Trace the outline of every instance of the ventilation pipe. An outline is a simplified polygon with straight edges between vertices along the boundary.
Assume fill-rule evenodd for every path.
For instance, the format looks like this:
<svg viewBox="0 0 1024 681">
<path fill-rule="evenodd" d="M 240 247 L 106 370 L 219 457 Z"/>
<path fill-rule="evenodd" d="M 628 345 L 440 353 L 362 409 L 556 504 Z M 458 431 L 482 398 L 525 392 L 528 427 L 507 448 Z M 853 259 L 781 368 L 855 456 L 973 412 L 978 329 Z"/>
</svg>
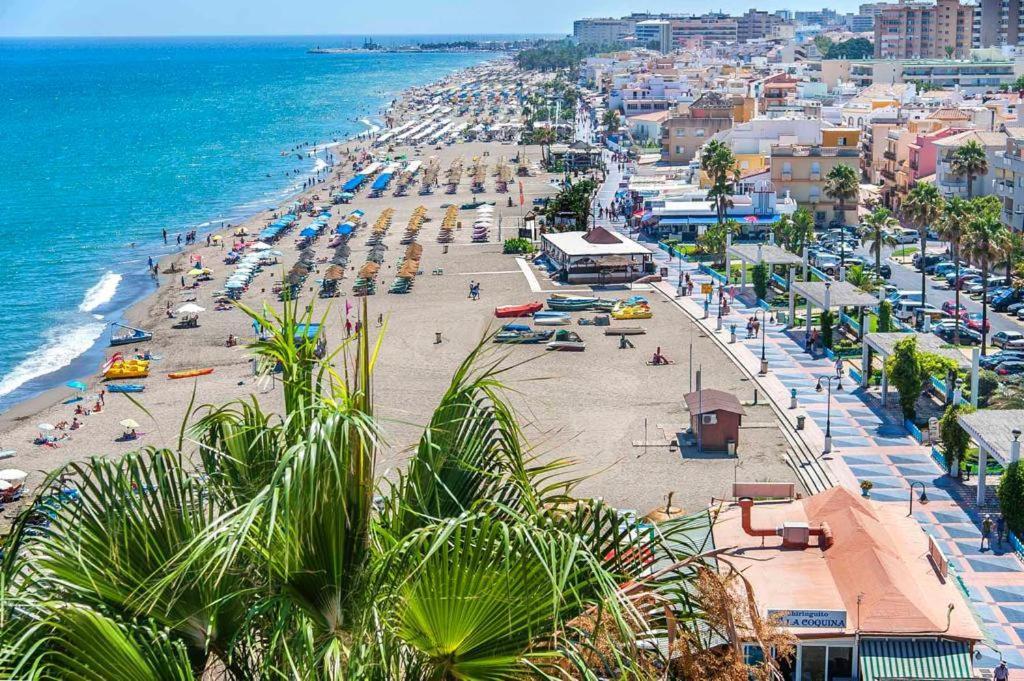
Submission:
<svg viewBox="0 0 1024 681">
<path fill-rule="evenodd" d="M 751 510 L 754 503 L 752 498 L 744 497 L 739 499 L 738 503 L 741 509 L 742 528 L 747 535 L 753 537 L 771 537 L 778 536 L 782 538 L 784 548 L 807 548 L 809 544 L 809 538 L 813 536 L 818 538 L 818 547 L 824 550 L 832 546 L 834 542 L 834 537 L 828 524 L 823 522 L 816 528 L 810 528 L 806 522 L 786 522 L 781 526 L 773 529 L 763 528 L 753 528 L 751 518 Z"/>
</svg>

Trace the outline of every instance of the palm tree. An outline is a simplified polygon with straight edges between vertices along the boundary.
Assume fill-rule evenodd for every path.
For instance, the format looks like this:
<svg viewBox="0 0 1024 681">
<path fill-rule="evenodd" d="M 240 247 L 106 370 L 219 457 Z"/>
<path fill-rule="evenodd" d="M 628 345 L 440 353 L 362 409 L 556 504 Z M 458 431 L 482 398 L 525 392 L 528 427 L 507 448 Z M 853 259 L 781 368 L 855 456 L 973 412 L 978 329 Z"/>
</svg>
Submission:
<svg viewBox="0 0 1024 681">
<path fill-rule="evenodd" d="M 859 197 L 860 188 L 858 175 L 852 167 L 842 162 L 833 167 L 826 176 L 825 193 L 835 200 L 835 214 L 841 228 L 845 225 L 845 214 L 846 202 Z M 840 241 L 840 268 L 845 268 L 845 238 Z"/>
<path fill-rule="evenodd" d="M 965 232 L 969 225 L 971 204 L 967 201 L 958 197 L 953 197 L 945 203 L 943 213 L 937 225 L 940 237 L 949 243 L 955 270 L 955 279 L 959 282 L 962 243 Z M 959 315 L 960 309 L 960 288 L 959 284 L 954 288 L 956 314 Z M 959 346 L 959 323 L 954 328 L 954 344 Z"/>
<path fill-rule="evenodd" d="M 928 227 L 938 221 L 944 210 L 944 201 L 936 186 L 932 183 L 917 182 L 909 191 L 906 199 L 902 205 L 902 210 L 909 221 L 917 226 L 920 239 L 920 252 L 922 258 L 926 255 Z M 922 259 L 921 273 L 922 306 L 926 301 L 926 276 Z"/>
<path fill-rule="evenodd" d="M 796 254 L 803 256 L 805 249 L 815 239 L 814 224 L 814 219 L 810 211 L 805 208 L 798 208 L 794 213 L 792 218 L 795 235 L 795 243 L 797 247 Z"/>
<path fill-rule="evenodd" d="M 606 130 L 606 136 L 615 132 L 619 126 L 619 114 L 617 110 L 613 109 L 607 109 L 602 117 L 602 123 Z"/>
<path fill-rule="evenodd" d="M 710 178 L 711 186 L 707 193 L 707 197 L 714 202 L 716 211 L 717 221 L 720 226 L 724 223 L 727 209 L 732 206 L 731 197 L 735 190 L 735 184 L 739 178 L 740 171 L 734 155 L 730 148 L 719 140 L 712 140 L 705 145 L 701 152 L 701 167 Z"/>
<path fill-rule="evenodd" d="M 533 134 L 534 143 L 539 144 L 541 148 L 543 162 L 547 165 L 548 159 L 547 149 L 558 140 L 555 127 L 546 126 L 534 129 Z"/>
<path fill-rule="evenodd" d="M 663 678 L 666 658 L 642 645 L 659 631 L 676 641 L 737 640 L 735 630 L 710 627 L 699 577 L 703 561 L 718 555 L 686 538 L 697 528 L 694 517 L 676 517 L 650 528 L 599 502 L 572 499 L 573 482 L 562 459 L 541 463 L 531 454 L 501 384 L 503 365 L 478 346 L 457 370 L 404 469 L 392 482 L 375 483 L 374 464 L 385 435 L 375 412 L 372 375 L 381 345 L 363 332 L 323 359 L 298 328 L 313 318 L 287 303 L 282 314 L 247 310 L 271 335 L 250 347 L 265 378 L 273 373 L 282 388 L 283 414 L 266 413 L 255 398 L 189 412 L 176 447 L 70 464 L 50 476 L 6 539 L 0 572 L 0 678 L 112 678 L 190 681 L 215 676 L 233 681 L 275 678 L 439 681 L 608 676 L 636 679 Z M 738 620 L 761 623 L 755 607 Z"/>
<path fill-rule="evenodd" d="M 874 273 L 860 265 L 853 265 L 847 272 L 846 281 L 852 285 L 865 291 L 873 293 L 877 288 L 879 277 Z"/>
<path fill-rule="evenodd" d="M 1008 229 L 1000 221 L 1001 204 L 998 198 L 993 196 L 985 196 L 972 200 L 972 216 L 965 238 L 965 249 L 969 257 L 981 265 L 982 288 L 982 338 L 981 353 L 985 354 L 987 349 L 988 303 L 988 281 L 990 265 L 1004 257 L 1010 245 Z"/>
<path fill-rule="evenodd" d="M 870 240 L 869 253 L 875 257 L 875 272 L 880 275 L 881 271 L 882 250 L 884 246 L 892 246 L 897 243 L 892 231 L 900 225 L 888 209 L 877 205 L 871 213 L 864 217 L 861 224 L 861 235 Z"/>
<path fill-rule="evenodd" d="M 967 185 L 967 197 L 969 201 L 973 197 L 973 182 L 975 178 L 987 174 L 988 170 L 988 163 L 985 150 L 976 140 L 969 140 L 952 152 L 950 159 L 952 174 L 957 177 L 966 177 Z"/>
</svg>

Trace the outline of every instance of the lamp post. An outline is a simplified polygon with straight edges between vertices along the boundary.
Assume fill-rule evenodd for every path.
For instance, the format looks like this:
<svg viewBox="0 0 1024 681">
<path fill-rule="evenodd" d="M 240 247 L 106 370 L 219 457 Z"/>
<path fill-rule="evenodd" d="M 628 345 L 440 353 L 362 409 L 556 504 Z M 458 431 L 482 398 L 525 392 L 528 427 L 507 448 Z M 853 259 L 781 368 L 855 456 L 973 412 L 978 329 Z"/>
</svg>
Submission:
<svg viewBox="0 0 1024 681">
<path fill-rule="evenodd" d="M 766 342 L 765 340 L 767 332 L 767 310 L 761 309 L 757 312 L 755 312 L 755 320 L 759 311 L 760 312 L 761 320 L 761 337 L 762 343 L 760 363 L 760 374 L 763 376 L 768 373 L 768 362 L 766 356 Z"/>
<path fill-rule="evenodd" d="M 830 426 L 831 424 L 830 414 L 831 410 L 831 404 L 832 382 L 836 380 L 836 392 L 843 392 L 842 376 L 838 374 L 827 376 L 819 377 L 816 384 L 816 392 L 821 393 L 823 389 L 823 382 L 827 384 L 828 395 L 827 400 L 827 410 L 825 440 L 823 451 L 823 455 L 831 453 L 832 449 L 832 442 Z"/>
<path fill-rule="evenodd" d="M 909 494 L 909 506 L 908 517 L 912 515 L 914 500 L 914 487 L 920 484 L 921 490 L 918 500 L 923 505 L 928 503 L 928 499 L 924 483 L 920 481 L 913 481 L 910 483 Z"/>
</svg>

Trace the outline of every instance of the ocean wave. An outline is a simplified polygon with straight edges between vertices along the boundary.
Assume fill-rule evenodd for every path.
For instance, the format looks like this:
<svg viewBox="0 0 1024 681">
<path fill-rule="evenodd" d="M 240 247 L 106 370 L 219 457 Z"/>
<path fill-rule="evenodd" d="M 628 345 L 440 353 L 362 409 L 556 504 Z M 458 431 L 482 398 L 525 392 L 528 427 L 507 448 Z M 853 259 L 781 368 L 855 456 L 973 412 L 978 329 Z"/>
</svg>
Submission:
<svg viewBox="0 0 1024 681">
<path fill-rule="evenodd" d="M 78 308 L 82 312 L 90 312 L 102 305 L 111 301 L 123 276 L 111 271 L 107 271 L 100 279 L 97 283 L 87 290 Z"/>
<path fill-rule="evenodd" d="M 381 130 L 381 126 L 371 122 L 368 118 L 362 118 L 358 120 L 369 128 L 366 132 L 375 133 L 379 132 Z"/>
<path fill-rule="evenodd" d="M 313 171 L 318 172 L 322 170 L 328 166 L 327 162 L 325 160 L 318 157 L 314 165 Z"/>
<path fill-rule="evenodd" d="M 106 326 L 101 323 L 87 323 L 79 325 L 59 327 L 48 331 L 44 342 L 40 347 L 31 353 L 0 380 L 0 396 L 9 394 L 29 381 L 67 366 L 75 359 L 88 350 L 100 337 Z"/>
</svg>

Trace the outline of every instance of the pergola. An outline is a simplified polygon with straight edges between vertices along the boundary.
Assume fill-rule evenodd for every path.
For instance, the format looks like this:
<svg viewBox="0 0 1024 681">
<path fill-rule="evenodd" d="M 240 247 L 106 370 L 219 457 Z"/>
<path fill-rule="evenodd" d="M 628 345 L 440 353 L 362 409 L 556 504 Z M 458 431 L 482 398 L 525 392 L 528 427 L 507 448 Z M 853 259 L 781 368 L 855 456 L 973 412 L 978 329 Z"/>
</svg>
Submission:
<svg viewBox="0 0 1024 681">
<path fill-rule="evenodd" d="M 874 307 L 878 302 L 876 297 L 847 282 L 839 281 L 828 281 L 824 282 L 791 282 L 789 294 L 789 310 L 790 320 L 795 319 L 796 296 L 802 296 L 806 301 L 806 333 L 810 333 L 812 326 L 811 318 L 813 309 L 829 310 L 853 307 L 860 309 Z"/>
<path fill-rule="evenodd" d="M 870 372 L 873 352 L 877 352 L 882 357 L 883 367 L 881 386 L 883 406 L 887 403 L 888 387 L 888 377 L 884 367 L 885 360 L 893 353 L 898 342 L 911 338 L 916 338 L 917 346 L 922 351 L 951 359 L 956 362 L 959 369 L 971 371 L 971 393 L 973 406 L 977 406 L 979 358 L 980 350 L 976 348 L 972 349 L 972 356 L 970 360 L 958 349 L 931 333 L 901 332 L 872 332 L 863 336 L 863 346 L 861 380 L 861 385 L 867 388 L 870 378 Z"/>
<path fill-rule="evenodd" d="M 958 414 L 958 421 L 961 426 L 979 446 L 977 485 L 977 502 L 979 507 L 983 506 L 985 500 L 987 459 L 990 454 L 1004 466 L 1018 460 L 1020 456 L 1020 444 L 1019 440 L 1024 424 L 1024 410 L 1001 410 L 987 409 L 965 414 Z"/>
<path fill-rule="evenodd" d="M 801 265 L 803 260 L 798 256 L 774 244 L 731 244 L 731 238 L 726 250 L 725 270 L 727 274 L 731 273 L 731 256 L 735 256 L 742 262 L 741 273 L 741 287 L 746 287 L 747 283 L 746 266 L 750 264 L 756 265 L 761 263 L 771 266 L 778 265 L 789 266 L 787 280 L 792 283 L 792 266 Z"/>
</svg>

